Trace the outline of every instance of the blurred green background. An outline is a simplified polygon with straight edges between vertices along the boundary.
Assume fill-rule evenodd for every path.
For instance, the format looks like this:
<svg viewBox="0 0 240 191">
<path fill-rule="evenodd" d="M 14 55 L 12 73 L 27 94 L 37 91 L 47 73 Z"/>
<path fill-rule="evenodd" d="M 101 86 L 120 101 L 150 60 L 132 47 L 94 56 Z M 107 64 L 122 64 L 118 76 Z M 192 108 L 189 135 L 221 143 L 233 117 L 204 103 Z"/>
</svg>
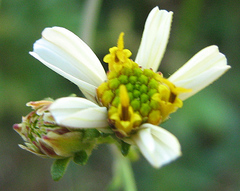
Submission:
<svg viewBox="0 0 240 191">
<path fill-rule="evenodd" d="M 93 13 L 97 15 L 93 33 L 88 33 L 87 27 L 92 15 L 86 17 L 86 6 L 92 1 L 74 0 L 44 0 L 40 1 L 28 0 L 1 0 L 0 5 L 0 138 L 1 143 L 0 152 L 0 190 L 60 190 L 82 190 L 97 191 L 105 190 L 112 176 L 112 156 L 107 146 L 100 146 L 98 150 L 94 151 L 87 165 L 82 167 L 71 164 L 65 176 L 58 182 L 51 181 L 50 168 L 53 161 L 49 159 L 42 159 L 21 149 L 16 145 L 24 142 L 12 128 L 12 124 L 21 122 L 21 117 L 31 111 L 24 104 L 29 101 L 40 100 L 49 96 L 55 99 L 59 97 L 67 96 L 72 93 L 81 94 L 76 86 L 62 77 L 55 73 L 33 58 L 28 53 L 32 48 L 33 43 L 41 37 L 41 32 L 45 27 L 60 26 L 67 28 L 84 39 L 90 45 L 101 61 L 111 46 L 115 45 L 120 32 L 125 32 L 125 46 L 133 52 L 133 58 L 135 58 L 146 18 L 151 9 L 156 6 L 174 12 L 174 16 L 169 44 L 160 69 L 166 77 L 177 69 L 202 48 L 214 44 L 218 45 L 221 52 L 225 54 L 232 69 L 211 86 L 184 102 L 184 107 L 171 115 L 171 120 L 161 125 L 177 136 L 182 146 L 183 156 L 174 162 L 160 169 L 154 169 L 142 156 L 139 161 L 132 163 L 137 184 L 139 190 L 180 190 L 211 190 L 230 191 L 240 190 L 240 136 L 239 101 L 240 43 L 240 1 L 230 0 L 171 0 L 119 0 L 111 1 L 107 0 L 99 1 L 98 7 Z"/>
</svg>

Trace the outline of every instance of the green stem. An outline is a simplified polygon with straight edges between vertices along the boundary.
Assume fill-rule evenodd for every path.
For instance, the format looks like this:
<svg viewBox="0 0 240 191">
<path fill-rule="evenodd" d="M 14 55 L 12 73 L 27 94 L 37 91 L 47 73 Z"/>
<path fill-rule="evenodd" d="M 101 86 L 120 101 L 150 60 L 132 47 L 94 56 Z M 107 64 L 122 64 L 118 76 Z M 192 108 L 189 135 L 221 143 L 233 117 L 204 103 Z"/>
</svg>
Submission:
<svg viewBox="0 0 240 191">
<path fill-rule="evenodd" d="M 119 190 L 122 186 L 125 191 L 137 191 L 136 183 L 135 180 L 130 161 L 128 158 L 123 156 L 117 148 L 118 147 L 112 147 L 112 152 L 114 156 L 113 172 L 114 174 L 112 181 L 108 189 L 110 191 L 110 190 L 112 191 Z"/>
</svg>

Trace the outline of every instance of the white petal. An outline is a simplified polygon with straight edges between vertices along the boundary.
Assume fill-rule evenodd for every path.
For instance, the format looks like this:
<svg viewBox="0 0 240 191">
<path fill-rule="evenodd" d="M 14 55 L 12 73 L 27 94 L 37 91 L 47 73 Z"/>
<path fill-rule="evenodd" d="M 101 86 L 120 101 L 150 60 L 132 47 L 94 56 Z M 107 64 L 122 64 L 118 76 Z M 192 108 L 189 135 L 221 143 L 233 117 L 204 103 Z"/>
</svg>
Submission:
<svg viewBox="0 0 240 191">
<path fill-rule="evenodd" d="M 99 106 L 92 102 L 84 98 L 76 97 L 62 97 L 64 98 L 60 98 L 53 102 L 55 103 L 51 104 L 50 109 L 55 109 L 55 108 L 59 109 L 63 109 L 67 108 L 72 109 L 83 109 L 91 107 L 99 107 Z"/>
<path fill-rule="evenodd" d="M 62 70 L 58 67 L 47 62 L 43 59 L 37 54 L 34 52 L 30 52 L 31 55 L 40 61 L 54 71 L 66 78 L 77 85 L 81 89 L 85 91 L 91 95 L 94 96 L 96 96 L 96 89 L 97 87 L 93 85 L 79 79 L 75 77 L 69 73 L 65 72 L 67 71 Z M 48 52 L 50 56 L 49 59 L 52 55 L 50 51 L 46 51 Z M 46 56 L 48 55 L 46 54 L 45 54 Z M 61 62 L 60 60 L 59 64 Z"/>
<path fill-rule="evenodd" d="M 192 57 L 191 59 L 172 75 L 167 79 L 176 85 L 176 86 L 191 89 L 193 90 L 189 93 L 180 94 L 180 99 L 184 100 L 193 95 L 204 88 L 209 85 L 216 80 L 227 71 L 230 67 L 227 63 L 226 57 L 221 53 L 219 51 L 217 46 L 213 45 L 205 48 Z"/>
<path fill-rule="evenodd" d="M 49 110 L 53 116 L 57 123 L 57 124 L 72 128 L 103 128 L 108 126 L 107 117 L 107 109 L 104 107 L 100 107 L 92 102 L 86 99 L 82 98 L 70 97 L 66 97 L 68 98 L 61 98 L 57 100 L 50 106 Z"/>
<path fill-rule="evenodd" d="M 108 127 L 107 116 L 107 109 L 104 107 L 101 107 L 97 108 L 90 108 L 79 111 L 72 114 L 68 116 L 66 116 L 62 119 L 60 120 L 58 124 L 61 125 L 71 128 L 103 128 Z"/>
<path fill-rule="evenodd" d="M 136 63 L 144 68 L 152 68 L 154 72 L 156 72 L 159 66 L 166 48 L 168 42 L 170 31 L 172 19 L 173 12 L 169 12 L 165 10 L 161 10 L 160 11 L 158 7 L 155 7 L 150 13 L 146 21 L 142 38 L 138 52 L 135 61 Z"/>
<path fill-rule="evenodd" d="M 181 154 L 181 150 L 180 145 L 176 137 L 169 132 L 162 128 L 151 124 L 144 124 L 139 128 L 142 128 L 137 134 L 132 137 L 133 141 L 136 143 L 142 153 L 145 157 L 150 163 L 150 164 L 156 168 L 159 168 L 164 165 L 174 160 L 180 156 Z"/>
<path fill-rule="evenodd" d="M 145 128 L 147 129 L 143 129 L 138 132 L 138 136 L 140 139 L 142 141 L 138 143 L 142 145 L 142 147 L 146 148 L 143 150 L 147 150 L 151 153 L 153 153 L 154 152 L 156 148 L 155 147 L 155 142 L 151 134 L 151 129 L 149 128 Z"/>
<path fill-rule="evenodd" d="M 144 124 L 140 127 L 145 128 L 151 128 L 152 135 L 154 136 L 156 140 L 160 141 L 167 145 L 174 153 L 178 153 L 178 155 L 181 155 L 181 148 L 179 142 L 175 136 L 168 131 L 161 127 L 155 125 L 149 124 Z"/>
<path fill-rule="evenodd" d="M 42 33 L 42 38 L 34 43 L 34 48 L 33 53 L 31 53 L 34 57 L 38 59 L 46 65 L 61 75 L 62 75 L 75 83 L 82 88 L 82 83 L 78 84 L 78 81 L 74 79 L 78 79 L 94 86 L 98 86 L 106 79 L 106 75 L 104 70 L 100 62 L 96 56 L 93 52 L 81 39 L 71 32 L 64 28 L 58 27 L 51 28 L 46 28 Z"/>
</svg>

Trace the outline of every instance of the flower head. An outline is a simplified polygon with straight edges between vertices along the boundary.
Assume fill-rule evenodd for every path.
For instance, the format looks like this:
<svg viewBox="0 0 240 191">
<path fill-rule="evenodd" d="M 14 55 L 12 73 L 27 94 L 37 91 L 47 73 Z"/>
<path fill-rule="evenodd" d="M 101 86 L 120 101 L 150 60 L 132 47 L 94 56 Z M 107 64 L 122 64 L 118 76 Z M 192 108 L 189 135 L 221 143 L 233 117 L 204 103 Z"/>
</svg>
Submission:
<svg viewBox="0 0 240 191">
<path fill-rule="evenodd" d="M 97 89 L 97 97 L 101 105 L 105 106 L 108 110 L 108 114 L 109 122 L 118 136 L 121 137 L 130 137 L 138 131 L 141 124 L 148 123 L 155 125 L 157 125 L 169 118 L 169 115 L 174 112 L 183 105 L 181 100 L 177 97 L 180 93 L 191 91 L 184 88 L 174 87 L 176 86 L 163 77 L 162 73 L 156 73 L 151 69 L 144 69 L 136 63 L 128 58 L 129 50 L 123 48 L 123 33 L 121 33 L 119 37 L 118 44 L 122 45 L 120 48 L 115 46 L 115 53 L 110 50 L 110 54 L 105 56 L 104 61 L 108 63 L 110 70 L 107 75 L 108 80 L 100 85 Z M 124 59 L 119 63 L 119 59 L 105 59 L 110 57 L 115 58 L 119 57 L 120 54 Z"/>
<path fill-rule="evenodd" d="M 88 46 L 75 35 L 66 29 L 58 27 L 46 28 L 42 34 L 42 38 L 34 44 L 34 51 L 29 53 L 47 66 L 68 79 L 77 85 L 89 100 L 81 98 L 62 98 L 57 100 L 49 106 L 49 111 L 56 121 L 57 125 L 77 129 L 97 129 L 101 132 L 106 132 L 120 140 L 127 143 L 136 145 L 149 162 L 155 167 L 159 167 L 175 159 L 181 155 L 180 145 L 175 136 L 158 125 L 169 118 L 169 115 L 184 105 L 182 101 L 193 95 L 217 79 L 231 67 L 227 65 L 226 57 L 218 51 L 217 46 L 211 46 L 204 49 L 198 53 L 192 58 L 181 68 L 168 78 L 164 77 L 161 72 L 157 72 L 162 58 L 166 48 L 171 27 L 172 13 L 155 7 L 150 13 L 146 22 L 140 46 L 135 61 L 130 59 L 131 54 L 130 50 L 124 48 L 123 32 L 119 35 L 117 46 L 109 49 L 109 53 L 104 58 L 104 62 L 108 63 L 109 71 L 106 75 L 100 62 Z"/>
</svg>

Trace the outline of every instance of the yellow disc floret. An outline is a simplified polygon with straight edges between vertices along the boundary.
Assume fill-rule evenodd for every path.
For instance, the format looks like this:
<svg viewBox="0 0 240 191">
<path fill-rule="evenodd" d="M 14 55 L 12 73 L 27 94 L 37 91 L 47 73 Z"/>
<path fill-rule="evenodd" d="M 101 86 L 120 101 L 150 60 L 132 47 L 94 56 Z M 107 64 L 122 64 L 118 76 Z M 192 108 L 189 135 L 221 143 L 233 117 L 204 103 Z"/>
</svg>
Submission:
<svg viewBox="0 0 240 191">
<path fill-rule="evenodd" d="M 177 87 L 169 81 L 163 77 L 161 73 L 156 73 L 149 69 L 143 69 L 136 63 L 129 58 L 132 54 L 128 49 L 124 49 L 123 34 L 121 32 L 118 42 L 118 46 L 109 49 L 110 53 L 104 57 L 104 61 L 109 64 L 108 80 L 100 85 L 97 89 L 97 97 L 100 104 L 108 108 L 108 117 L 110 125 L 113 129 L 118 137 L 127 137 L 136 132 L 141 124 L 146 123 L 150 123 L 154 125 L 157 125 L 168 119 L 170 114 L 174 112 L 183 105 L 182 101 L 178 98 L 179 93 L 188 92 L 189 90 L 183 88 Z"/>
<path fill-rule="evenodd" d="M 126 88 L 125 85 L 121 85 L 119 89 L 120 89 L 120 93 L 119 91 L 120 97 L 120 103 L 119 103 L 117 108 L 114 106 L 110 107 L 108 114 L 109 119 L 112 124 L 116 128 L 116 132 L 118 136 L 126 136 L 130 133 L 140 125 L 142 120 L 141 116 L 135 112 L 133 110 L 132 106 L 130 105 L 130 101 L 128 93 Z"/>
<path fill-rule="evenodd" d="M 124 33 L 122 32 L 119 37 L 118 41 L 118 45 L 117 47 L 113 47 L 109 49 L 110 54 L 108 54 L 104 57 L 103 61 L 109 64 L 109 71 L 115 71 L 119 72 L 122 68 L 122 67 L 131 66 L 131 62 L 129 58 L 132 54 L 130 50 L 126 49 L 124 49 L 124 43 L 123 39 Z"/>
</svg>

